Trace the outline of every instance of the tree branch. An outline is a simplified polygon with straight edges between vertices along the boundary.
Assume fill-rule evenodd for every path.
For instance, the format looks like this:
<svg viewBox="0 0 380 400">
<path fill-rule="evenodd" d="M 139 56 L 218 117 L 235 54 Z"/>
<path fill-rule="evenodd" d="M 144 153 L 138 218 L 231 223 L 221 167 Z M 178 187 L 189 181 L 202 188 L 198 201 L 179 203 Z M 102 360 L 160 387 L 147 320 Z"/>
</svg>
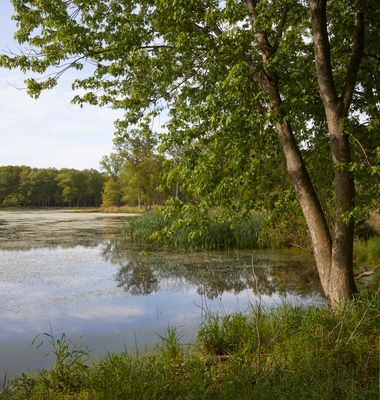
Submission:
<svg viewBox="0 0 380 400">
<path fill-rule="evenodd" d="M 256 8 L 259 1 L 255 0 L 246 0 L 246 2 L 245 2 L 248 9 L 251 13 L 254 19 L 255 20 L 256 20 L 258 15 L 257 10 Z"/>
<path fill-rule="evenodd" d="M 267 37 L 265 33 L 261 31 L 254 32 L 254 35 L 256 40 L 260 47 L 264 63 L 272 57 L 274 53 L 273 48 L 269 42 Z M 253 27 L 257 19 L 258 15 L 257 8 L 258 0 L 246 0 L 245 3 L 247 8 L 250 13 L 250 18 L 252 22 Z"/>
<path fill-rule="evenodd" d="M 273 52 L 276 53 L 278 49 L 279 45 L 284 29 L 286 23 L 287 17 L 289 10 L 289 5 L 287 4 L 285 4 L 281 17 L 281 19 L 277 27 L 275 38 L 273 46 Z"/>
<path fill-rule="evenodd" d="M 318 80 L 322 100 L 326 108 L 336 108 L 338 101 L 332 72 L 330 50 L 330 46 L 327 29 L 326 4 L 326 0 L 310 0 L 311 21 L 312 33 L 315 51 L 315 61 Z"/>
<path fill-rule="evenodd" d="M 372 167 L 372 165 L 370 161 L 369 160 L 367 153 L 365 149 L 358 139 L 351 133 L 351 135 L 350 135 L 358 145 L 360 148 L 364 156 L 366 162 L 369 167 Z"/>
<path fill-rule="evenodd" d="M 344 89 L 343 90 L 341 99 L 342 103 L 342 109 L 343 115 L 347 115 L 348 111 L 352 98 L 357 78 L 358 71 L 363 54 L 364 44 L 364 21 L 361 0 L 356 0 L 355 25 L 355 29 L 354 42 L 350 59 L 345 79 Z"/>
</svg>

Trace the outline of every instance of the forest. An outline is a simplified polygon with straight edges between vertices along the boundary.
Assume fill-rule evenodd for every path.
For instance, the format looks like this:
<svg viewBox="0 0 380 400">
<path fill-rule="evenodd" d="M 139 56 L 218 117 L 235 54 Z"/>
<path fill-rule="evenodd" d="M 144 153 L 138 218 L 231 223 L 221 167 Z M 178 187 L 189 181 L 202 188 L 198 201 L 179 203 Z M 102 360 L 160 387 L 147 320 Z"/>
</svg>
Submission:
<svg viewBox="0 0 380 400">
<path fill-rule="evenodd" d="M 21 206 L 46 207 L 62 207 L 66 206 L 75 207 L 101 206 L 102 190 L 104 182 L 104 176 L 99 172 L 93 169 L 80 171 L 75 169 L 33 168 L 26 166 L 0 166 L 0 206 L 7 207 Z"/>
<path fill-rule="evenodd" d="M 26 166 L 0 166 L 0 207 L 105 207 L 120 206 L 125 205 L 148 209 L 155 205 L 163 205 L 170 193 L 170 189 L 163 188 L 164 175 L 168 168 L 170 161 L 156 151 L 148 141 L 139 141 L 131 143 L 131 148 L 129 152 L 119 151 L 103 157 L 100 163 L 100 171 L 93 169 L 80 170 L 69 168 L 58 169 L 54 168 L 33 168 Z"/>
</svg>

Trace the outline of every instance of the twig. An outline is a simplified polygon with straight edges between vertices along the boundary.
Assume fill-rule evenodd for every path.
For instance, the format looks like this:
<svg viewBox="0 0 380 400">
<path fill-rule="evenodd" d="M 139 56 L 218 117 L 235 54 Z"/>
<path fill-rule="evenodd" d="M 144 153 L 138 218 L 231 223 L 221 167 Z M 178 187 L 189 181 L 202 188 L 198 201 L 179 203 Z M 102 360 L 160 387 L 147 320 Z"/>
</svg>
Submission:
<svg viewBox="0 0 380 400">
<path fill-rule="evenodd" d="M 367 165 L 370 167 L 372 166 L 368 158 L 367 153 L 363 146 L 357 138 L 351 133 L 351 135 L 350 135 L 355 141 L 358 145 L 362 151 L 366 161 Z"/>
</svg>

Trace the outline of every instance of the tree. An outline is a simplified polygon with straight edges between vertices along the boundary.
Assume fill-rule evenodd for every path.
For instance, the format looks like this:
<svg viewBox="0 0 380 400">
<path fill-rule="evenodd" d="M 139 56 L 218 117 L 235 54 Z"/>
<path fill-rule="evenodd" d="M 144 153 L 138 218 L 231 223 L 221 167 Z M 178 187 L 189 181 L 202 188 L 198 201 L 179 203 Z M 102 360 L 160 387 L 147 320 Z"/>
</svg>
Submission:
<svg viewBox="0 0 380 400">
<path fill-rule="evenodd" d="M 155 203 L 159 203 L 160 197 L 159 188 L 163 171 L 164 158 L 157 150 L 157 139 L 146 121 L 142 121 L 139 126 L 127 132 L 119 133 L 115 139 L 115 143 L 118 153 L 125 161 L 120 177 L 120 183 L 123 188 L 123 199 L 128 203 L 133 205 L 138 204 L 140 208 L 144 203 L 146 208 L 150 207 Z"/>
<path fill-rule="evenodd" d="M 98 171 L 94 169 L 86 169 L 80 172 L 84 177 L 84 184 L 82 187 L 83 194 L 82 199 L 82 203 L 84 206 L 88 206 L 92 205 L 98 207 L 102 204 L 102 193 L 103 187 L 105 180 L 102 174 Z"/>
<path fill-rule="evenodd" d="M 122 190 L 120 182 L 120 178 L 125 160 L 119 152 L 115 152 L 108 155 L 103 156 L 100 162 L 100 166 L 103 173 L 105 174 L 106 178 L 102 194 L 102 206 L 105 207 L 116 206 L 120 206 L 122 198 Z"/>
<path fill-rule="evenodd" d="M 63 202 L 70 206 L 100 206 L 101 202 L 104 179 L 102 175 L 97 171 L 93 169 L 89 170 L 61 169 L 57 175 L 56 180 L 62 191 Z"/>
<path fill-rule="evenodd" d="M 328 4 L 325 0 L 230 0 L 226 1 L 202 0 L 169 2 L 149 0 L 89 1 L 79 0 L 48 2 L 29 0 L 13 0 L 17 25 L 16 40 L 33 46 L 30 53 L 19 55 L 2 55 L 0 65 L 11 68 L 19 67 L 41 74 L 51 72 L 50 67 L 58 65 L 58 71 L 46 79 L 27 81 L 29 94 L 37 97 L 41 90 L 53 87 L 62 73 L 69 68 L 82 69 L 87 61 L 95 68 L 87 77 L 74 81 L 73 88 L 85 90 L 85 94 L 74 96 L 74 102 L 113 106 L 126 110 L 125 119 L 117 124 L 119 135 L 147 115 L 154 116 L 165 107 L 171 116 L 164 141 L 167 148 L 178 146 L 185 150 L 179 168 L 187 176 L 192 192 L 212 202 L 234 200 L 242 194 L 239 204 L 249 208 L 272 184 L 261 177 L 266 175 L 275 182 L 283 182 L 281 174 L 273 174 L 283 162 L 306 221 L 322 286 L 332 307 L 351 296 L 355 289 L 352 267 L 353 219 L 357 213 L 353 171 L 358 167 L 363 172 L 362 162 L 352 163 L 351 151 L 357 159 L 356 143 L 364 149 L 370 175 L 379 172 L 373 161 L 376 141 L 367 140 L 369 135 L 378 135 L 379 111 L 379 88 L 375 81 L 379 68 L 379 8 L 375 0 L 337 0 Z M 326 165 L 329 179 L 311 180 Z M 324 198 L 335 207 L 333 218 L 328 218 Z"/>
<path fill-rule="evenodd" d="M 115 153 L 111 153 L 108 157 L 107 155 L 103 156 L 100 162 L 100 167 L 102 169 L 100 170 L 104 172 L 106 176 L 112 178 L 113 180 L 117 180 L 120 176 L 123 165 L 125 161 L 119 153 Z"/>
<path fill-rule="evenodd" d="M 23 167 L 5 166 L 0 167 L 0 205 L 5 206 L 19 205 L 22 201 L 21 195 L 18 191 L 20 179 L 20 175 Z"/>
<path fill-rule="evenodd" d="M 62 196 L 63 202 L 67 204 L 70 207 L 75 206 L 79 206 L 81 192 L 82 192 L 79 171 L 72 169 L 62 169 L 58 174 L 56 178 L 58 185 L 62 191 Z"/>
<path fill-rule="evenodd" d="M 53 168 L 42 169 L 25 166 L 6 166 L 0 168 L 0 206 L 35 206 L 40 207 L 63 206 L 65 202 L 70 205 L 85 206 L 99 206 L 101 202 L 101 197 L 104 180 L 104 176 L 95 170 L 81 170 L 67 169 L 57 170 Z"/>
<path fill-rule="evenodd" d="M 104 185 L 104 187 L 102 195 L 102 206 L 105 207 L 116 206 L 120 206 L 122 197 L 122 189 L 120 184 L 119 181 L 114 179 L 113 177 L 109 177 L 106 181 Z"/>
<path fill-rule="evenodd" d="M 151 208 L 152 205 L 160 203 L 160 198 L 159 187 L 161 182 L 161 178 L 163 162 L 163 158 L 156 154 L 148 154 L 143 158 L 135 162 L 131 160 L 127 161 L 122 173 L 120 180 L 124 193 L 123 198 L 127 203 L 141 207 L 144 205 L 146 209 Z"/>
<path fill-rule="evenodd" d="M 23 205 L 41 206 L 44 207 L 55 206 L 57 202 L 59 189 L 58 189 L 56 180 L 57 170 L 51 168 L 47 169 L 40 169 L 27 167 L 23 167 L 20 174 L 20 178 L 19 191 L 22 195 L 23 201 Z"/>
</svg>

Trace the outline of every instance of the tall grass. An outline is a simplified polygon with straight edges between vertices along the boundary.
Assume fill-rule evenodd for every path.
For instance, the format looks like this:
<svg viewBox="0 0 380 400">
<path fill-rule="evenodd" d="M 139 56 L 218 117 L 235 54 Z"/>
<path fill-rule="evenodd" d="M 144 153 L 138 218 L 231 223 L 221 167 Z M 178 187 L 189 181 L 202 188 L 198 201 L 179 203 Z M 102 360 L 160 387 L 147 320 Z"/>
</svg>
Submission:
<svg viewBox="0 0 380 400">
<path fill-rule="evenodd" d="M 188 222 L 180 226 L 174 223 L 173 219 L 166 218 L 161 211 L 155 210 L 130 219 L 127 229 L 127 235 L 134 241 L 140 244 L 155 244 L 167 246 L 178 249 L 204 249 L 208 250 L 212 249 L 249 248 L 255 248 L 259 247 L 259 238 L 264 222 L 264 218 L 262 214 L 258 213 L 251 213 L 243 219 L 232 222 L 212 217 L 205 221 L 203 220 L 201 226 L 196 222 Z"/>
<path fill-rule="evenodd" d="M 133 357 L 125 352 L 119 355 L 111 354 L 99 363 L 82 368 L 83 360 L 79 358 L 80 368 L 59 366 L 72 358 L 57 358 L 57 363 L 53 370 L 44 372 L 35 377 L 22 376 L 10 384 L 0 395 L 1 400 L 69 399 L 73 400 L 176 399 L 258 399 L 262 400 L 289 399 L 341 400 L 378 399 L 379 394 L 378 331 L 380 320 L 380 293 L 363 292 L 359 297 L 333 313 L 325 308 L 308 308 L 284 306 L 272 311 L 255 310 L 249 315 L 236 314 L 223 317 L 211 316 L 208 322 L 200 330 L 196 344 L 189 350 L 180 344 L 176 329 L 171 328 L 155 353 Z M 78 384 L 71 386 L 70 370 Z M 54 373 L 57 369 L 66 371 L 63 375 Z"/>
<path fill-rule="evenodd" d="M 380 236 L 374 236 L 366 240 L 359 239 L 355 241 L 354 246 L 354 251 L 355 263 L 358 267 L 362 266 L 371 267 L 375 267 L 380 266 Z"/>
</svg>

